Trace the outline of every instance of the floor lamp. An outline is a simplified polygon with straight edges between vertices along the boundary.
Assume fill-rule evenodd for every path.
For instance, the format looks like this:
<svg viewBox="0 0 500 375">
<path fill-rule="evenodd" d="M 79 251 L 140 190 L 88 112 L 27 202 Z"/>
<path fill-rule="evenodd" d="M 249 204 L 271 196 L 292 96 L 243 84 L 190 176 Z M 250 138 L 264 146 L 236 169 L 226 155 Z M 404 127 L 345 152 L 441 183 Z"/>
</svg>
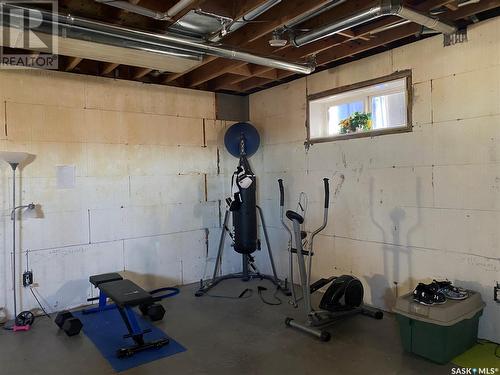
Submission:
<svg viewBox="0 0 500 375">
<path fill-rule="evenodd" d="M 12 169 L 13 184 L 12 197 L 12 209 L 11 213 L 12 227 L 12 259 L 11 263 L 12 269 L 13 299 L 14 309 L 14 321 L 17 316 L 17 294 L 16 271 L 16 214 L 15 216 L 16 210 L 26 208 L 30 210 L 35 209 L 35 205 L 31 204 L 24 206 L 16 206 L 16 170 L 20 163 L 24 162 L 31 155 L 24 152 L 0 152 L 0 159 L 8 163 Z"/>
</svg>

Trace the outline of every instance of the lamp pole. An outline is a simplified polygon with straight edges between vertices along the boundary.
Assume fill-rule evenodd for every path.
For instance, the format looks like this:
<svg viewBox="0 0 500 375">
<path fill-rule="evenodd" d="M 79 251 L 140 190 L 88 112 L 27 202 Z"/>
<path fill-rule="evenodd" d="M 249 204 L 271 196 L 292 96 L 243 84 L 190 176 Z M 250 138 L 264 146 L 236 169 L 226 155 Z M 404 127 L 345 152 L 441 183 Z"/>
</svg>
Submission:
<svg viewBox="0 0 500 375">
<path fill-rule="evenodd" d="M 14 313 L 14 320 L 17 316 L 17 305 L 16 274 L 16 219 L 15 215 L 16 199 L 16 170 L 19 163 L 9 163 L 13 171 L 13 206 L 14 214 L 12 218 L 13 223 L 12 258 L 12 275 L 13 291 Z"/>
</svg>

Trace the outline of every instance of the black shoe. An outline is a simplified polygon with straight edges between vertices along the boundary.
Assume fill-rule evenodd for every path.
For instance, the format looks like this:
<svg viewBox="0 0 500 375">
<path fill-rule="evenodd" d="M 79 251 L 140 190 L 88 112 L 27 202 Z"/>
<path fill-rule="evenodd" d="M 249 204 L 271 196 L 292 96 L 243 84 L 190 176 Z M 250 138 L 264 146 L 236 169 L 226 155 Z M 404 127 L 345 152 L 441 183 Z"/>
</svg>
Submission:
<svg viewBox="0 0 500 375">
<path fill-rule="evenodd" d="M 432 290 L 430 286 L 422 283 L 419 283 L 413 292 L 413 300 L 421 304 L 429 306 L 437 304 L 443 304 L 446 302 L 446 298 L 444 294 L 439 291 Z"/>
<path fill-rule="evenodd" d="M 468 298 L 469 294 L 467 290 L 453 286 L 451 282 L 447 280 L 445 281 L 440 281 L 434 280 L 429 286 L 433 291 L 443 293 L 447 299 L 456 300 L 463 300 Z"/>
</svg>

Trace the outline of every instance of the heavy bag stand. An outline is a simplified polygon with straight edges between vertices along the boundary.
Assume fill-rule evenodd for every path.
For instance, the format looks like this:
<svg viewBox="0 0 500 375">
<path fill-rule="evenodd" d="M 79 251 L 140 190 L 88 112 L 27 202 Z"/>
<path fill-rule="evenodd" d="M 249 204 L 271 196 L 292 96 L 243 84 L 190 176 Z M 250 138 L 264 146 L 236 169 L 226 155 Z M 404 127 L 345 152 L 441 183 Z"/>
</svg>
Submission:
<svg viewBox="0 0 500 375">
<path fill-rule="evenodd" d="M 287 280 L 283 281 L 278 278 L 268 235 L 262 210 L 255 202 L 255 188 L 256 180 L 251 169 L 247 158 L 256 152 L 260 143 L 260 138 L 256 129 L 249 123 L 242 122 L 232 125 L 227 131 L 224 138 L 225 146 L 231 155 L 239 158 L 239 167 L 246 171 L 246 175 L 251 175 L 252 183 L 247 189 L 241 189 L 241 206 L 237 211 L 230 211 L 229 205 L 225 212 L 224 220 L 218 247 L 217 255 L 212 278 L 205 280 L 200 280 L 200 286 L 194 296 L 202 296 L 223 280 L 234 279 L 240 279 L 247 281 L 254 279 L 269 280 L 286 295 L 290 295 L 287 285 Z M 242 272 L 218 276 L 220 271 L 226 236 L 226 233 L 232 238 L 235 251 L 242 254 Z M 270 263 L 272 270 L 272 276 L 260 273 L 254 263 L 254 259 L 251 253 L 260 249 L 260 241 L 257 237 L 256 211 L 258 213 L 263 230 Z M 235 230 L 234 237 L 228 226 L 229 218 L 231 212 L 233 213 L 233 226 Z"/>
</svg>

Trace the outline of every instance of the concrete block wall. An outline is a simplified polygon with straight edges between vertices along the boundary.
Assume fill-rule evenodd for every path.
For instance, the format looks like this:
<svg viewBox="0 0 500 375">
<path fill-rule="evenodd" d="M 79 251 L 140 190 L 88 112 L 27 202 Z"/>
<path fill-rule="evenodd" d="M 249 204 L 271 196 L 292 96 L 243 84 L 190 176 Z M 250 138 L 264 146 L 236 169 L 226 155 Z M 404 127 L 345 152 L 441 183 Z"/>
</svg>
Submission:
<svg viewBox="0 0 500 375">
<path fill-rule="evenodd" d="M 35 155 L 34 161 L 22 167 L 18 177 L 17 201 L 40 203 L 44 218 L 24 218 L 19 221 L 20 251 L 29 250 L 29 266 L 33 271 L 38 293 L 49 310 L 54 311 L 83 304 L 94 293 L 88 282 L 88 275 L 107 272 L 124 271 L 146 289 L 195 282 L 210 272 L 220 229 L 220 202 L 225 196 L 226 181 L 218 164 L 225 161 L 226 153 L 218 151 L 225 122 L 215 120 L 215 97 L 212 93 L 91 77 L 86 77 L 56 72 L 2 70 L 0 76 L 0 150 L 25 151 Z M 12 294 L 10 265 L 12 240 L 10 219 L 12 184 L 10 167 L 4 162 L 0 167 L 0 240 L 2 251 L 0 255 L 0 305 L 12 312 Z M 56 167 L 62 165 L 75 166 L 75 188 L 58 189 Z M 19 310 L 37 306 L 28 290 L 19 287 Z M 25 255 L 17 252 L 18 276 L 25 269 Z M 225 266 L 232 266 L 229 256 Z"/>
<path fill-rule="evenodd" d="M 500 44 L 499 38 L 500 18 L 496 18 L 469 27 L 467 43 L 444 47 L 440 35 L 250 95 L 251 120 L 261 131 L 263 146 L 253 158 L 260 185 L 260 203 L 265 209 L 273 243 L 278 254 L 280 272 L 286 271 L 286 250 L 287 237 L 279 222 L 277 178 L 284 178 L 287 206 L 295 210 L 299 193 L 303 191 L 308 197 L 306 229 L 316 228 L 322 220 L 322 177 L 329 177 L 331 181 L 331 206 L 328 226 L 316 242 L 314 278 L 334 274 L 351 273 L 361 278 L 365 286 L 367 302 L 390 311 L 396 297 L 411 290 L 420 281 L 448 278 L 459 285 L 479 291 L 487 305 L 480 324 L 480 336 L 500 342 L 500 307 L 491 300 L 494 282 L 500 279 Z M 316 144 L 305 151 L 306 95 L 382 76 L 404 69 L 411 69 L 413 82 L 413 132 Z"/>
</svg>

